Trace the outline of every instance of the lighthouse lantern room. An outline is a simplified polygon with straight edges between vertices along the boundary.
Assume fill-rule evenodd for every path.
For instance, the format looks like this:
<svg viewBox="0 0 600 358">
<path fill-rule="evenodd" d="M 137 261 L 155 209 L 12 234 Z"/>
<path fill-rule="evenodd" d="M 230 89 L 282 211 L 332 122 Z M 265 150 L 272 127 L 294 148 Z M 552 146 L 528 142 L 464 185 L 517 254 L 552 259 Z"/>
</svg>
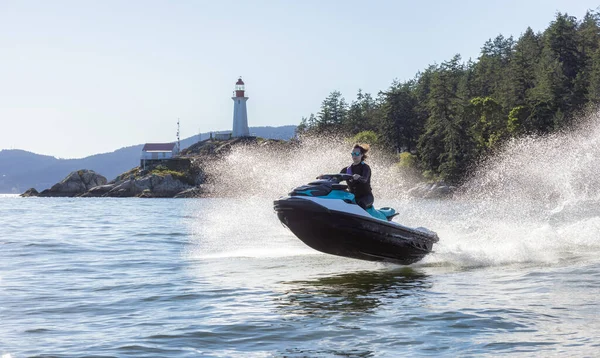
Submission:
<svg viewBox="0 0 600 358">
<path fill-rule="evenodd" d="M 244 137 L 249 136 L 249 132 L 247 116 L 246 102 L 249 98 L 245 96 L 245 85 L 241 77 L 240 77 L 235 85 L 235 96 L 231 98 L 234 102 L 233 125 L 233 130 L 232 137 Z"/>
</svg>

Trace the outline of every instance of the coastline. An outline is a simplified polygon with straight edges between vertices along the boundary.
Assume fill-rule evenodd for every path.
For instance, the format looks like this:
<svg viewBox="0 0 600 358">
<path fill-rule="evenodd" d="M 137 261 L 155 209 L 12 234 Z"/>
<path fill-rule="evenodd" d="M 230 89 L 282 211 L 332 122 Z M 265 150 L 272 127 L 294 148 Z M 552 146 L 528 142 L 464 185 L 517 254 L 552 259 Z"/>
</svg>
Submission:
<svg viewBox="0 0 600 358">
<path fill-rule="evenodd" d="M 240 182 L 232 183 L 228 173 L 221 168 L 229 166 L 251 165 L 247 163 L 232 164 L 229 155 L 235 150 L 258 152 L 278 152 L 286 157 L 297 150 L 303 151 L 302 146 L 298 140 L 278 140 L 255 137 L 241 137 L 228 140 L 204 140 L 184 149 L 177 157 L 148 164 L 143 168 L 138 166 L 128 170 L 109 181 L 99 173 L 84 168 L 70 173 L 63 180 L 40 192 L 31 188 L 18 196 L 25 197 L 93 197 L 184 198 L 204 198 L 228 196 L 228 185 L 239 185 Z M 442 181 L 430 182 L 414 177 L 409 186 L 403 185 L 404 196 L 427 199 L 438 199 L 451 198 L 457 188 Z M 388 158 L 388 164 L 397 167 L 399 171 L 394 171 L 395 175 L 404 176 L 399 172 L 405 172 L 410 170 L 389 159 L 394 158 L 384 153 L 383 156 Z M 287 192 L 288 188 L 283 188 L 281 192 Z M 270 171 L 268 167 L 262 169 Z"/>
</svg>

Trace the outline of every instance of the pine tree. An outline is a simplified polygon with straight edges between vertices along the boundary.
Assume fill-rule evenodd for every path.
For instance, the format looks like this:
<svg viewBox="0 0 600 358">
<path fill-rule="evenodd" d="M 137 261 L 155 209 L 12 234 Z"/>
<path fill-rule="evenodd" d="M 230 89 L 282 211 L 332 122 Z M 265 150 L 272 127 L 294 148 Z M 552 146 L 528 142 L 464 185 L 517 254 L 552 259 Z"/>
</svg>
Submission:
<svg viewBox="0 0 600 358">
<path fill-rule="evenodd" d="M 587 12 L 581 23 L 573 17 L 559 13 L 543 33 L 534 33 L 530 27 L 515 41 L 500 35 L 484 44 L 478 59 L 463 64 L 459 55 L 439 65 L 429 65 L 412 80 L 404 83 L 394 81 L 387 90 L 379 92 L 376 98 L 359 90 L 356 99 L 348 106 L 340 92 L 334 91 L 324 100 L 318 113 L 302 120 L 297 132 L 307 134 L 330 132 L 341 133 L 348 136 L 366 132 L 390 150 L 413 152 L 420 166 L 430 177 L 459 181 L 479 156 L 488 154 L 510 136 L 531 133 L 548 133 L 564 127 L 585 106 L 600 106 L 600 12 Z"/>
<path fill-rule="evenodd" d="M 425 132 L 418 141 L 419 157 L 422 167 L 434 176 L 453 181 L 458 180 L 465 171 L 472 157 L 472 143 L 467 131 L 464 113 L 464 98 L 460 98 L 457 94 L 459 90 L 461 79 L 464 75 L 464 67 L 460 62 L 460 56 L 456 55 L 453 59 L 442 64 L 439 69 L 433 75 L 431 81 L 431 90 L 429 94 L 428 109 L 430 115 L 425 125 Z"/>
<path fill-rule="evenodd" d="M 510 65 L 512 69 L 511 86 L 512 92 L 514 96 L 514 102 L 508 106 L 511 108 L 528 104 L 526 100 L 531 89 L 535 87 L 535 70 L 538 64 L 542 50 L 541 35 L 535 34 L 529 26 L 521 36 L 515 45 L 513 60 Z"/>
<path fill-rule="evenodd" d="M 597 93 L 600 79 L 595 72 L 595 65 L 597 61 L 596 56 L 597 52 L 600 47 L 600 13 L 588 11 L 579 25 L 577 29 L 578 39 L 578 50 L 581 55 L 582 67 L 575 78 L 574 87 L 575 105 L 579 108 L 588 102 L 595 102 L 594 98 L 598 98 Z"/>
<path fill-rule="evenodd" d="M 377 104 L 376 102 L 369 93 L 364 93 L 359 89 L 356 100 L 353 101 L 349 107 L 346 117 L 346 121 L 344 125 L 344 132 L 350 135 L 354 135 L 360 132 L 368 130 L 376 130 L 377 124 L 376 114 L 377 108 Z"/>
<path fill-rule="evenodd" d="M 600 105 L 600 48 L 598 48 L 593 54 L 590 59 L 589 76 L 589 84 L 586 95 L 586 99 L 591 106 L 596 106 Z"/>
<path fill-rule="evenodd" d="M 559 13 L 555 19 L 544 33 L 545 50 L 547 50 L 546 56 L 549 61 L 557 61 L 559 65 L 562 76 L 554 76 L 554 80 L 558 81 L 560 77 L 561 83 L 553 83 L 555 96 L 554 99 L 559 115 L 554 118 L 555 126 L 562 126 L 564 121 L 561 118 L 564 114 L 578 109 L 583 101 L 575 91 L 575 80 L 580 70 L 584 69 L 584 62 L 578 48 L 577 20 L 574 17 Z"/>
<path fill-rule="evenodd" d="M 510 80 L 512 76 L 510 64 L 513 58 L 515 42 L 512 37 L 504 38 L 501 34 L 493 40 L 489 40 L 484 44 L 478 61 L 474 68 L 474 78 L 476 93 L 482 97 L 493 97 L 498 99 L 506 107 L 510 107 L 514 101 L 511 97 L 511 88 L 512 84 Z"/>
<path fill-rule="evenodd" d="M 402 151 L 413 151 L 416 147 L 417 141 L 422 131 L 422 123 L 419 119 L 416 108 L 418 103 L 413 90 L 414 84 L 413 80 L 405 83 L 394 82 L 387 91 L 382 93 L 384 99 L 382 103 L 382 133 L 381 138 L 382 142 L 399 152 Z"/>
<path fill-rule="evenodd" d="M 523 124 L 524 132 L 547 133 L 555 129 L 557 125 L 562 125 L 558 121 L 564 119 L 562 108 L 566 108 L 565 100 L 569 95 L 568 80 L 563 71 L 563 67 L 550 48 L 545 47 L 542 52 L 541 58 L 536 70 L 536 85 L 531 91 L 528 99 L 531 114 Z"/>
<path fill-rule="evenodd" d="M 322 102 L 321 109 L 316 116 L 316 127 L 315 129 L 317 133 L 336 133 L 341 129 L 344 122 L 345 122 L 347 111 L 347 104 L 339 91 L 334 91 Z"/>
</svg>

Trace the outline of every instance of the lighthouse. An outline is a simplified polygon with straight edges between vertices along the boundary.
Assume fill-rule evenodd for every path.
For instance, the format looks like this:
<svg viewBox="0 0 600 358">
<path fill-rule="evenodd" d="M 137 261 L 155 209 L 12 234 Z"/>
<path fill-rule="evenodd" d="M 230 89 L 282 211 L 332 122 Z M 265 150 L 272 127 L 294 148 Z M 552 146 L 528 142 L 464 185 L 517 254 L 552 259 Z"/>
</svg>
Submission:
<svg viewBox="0 0 600 358">
<path fill-rule="evenodd" d="M 234 97 L 231 98 L 234 102 L 233 123 L 233 130 L 232 137 L 242 137 L 249 136 L 249 130 L 248 126 L 247 113 L 246 102 L 249 98 L 245 96 L 245 85 L 243 81 L 240 76 L 235 85 Z"/>
</svg>

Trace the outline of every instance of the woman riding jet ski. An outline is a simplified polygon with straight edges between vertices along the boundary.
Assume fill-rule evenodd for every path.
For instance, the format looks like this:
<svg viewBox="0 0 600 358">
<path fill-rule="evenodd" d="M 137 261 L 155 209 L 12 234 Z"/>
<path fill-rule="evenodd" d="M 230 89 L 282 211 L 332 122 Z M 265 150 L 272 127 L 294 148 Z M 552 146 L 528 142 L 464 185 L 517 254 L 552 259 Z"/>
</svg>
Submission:
<svg viewBox="0 0 600 358">
<path fill-rule="evenodd" d="M 371 179 L 371 170 L 369 165 L 364 162 L 367 158 L 366 154 L 369 150 L 369 146 L 364 144 L 363 145 L 355 144 L 351 153 L 353 162 L 349 167 L 341 169 L 340 173 L 344 173 L 352 175 L 352 179 L 347 182 L 349 186 L 349 191 L 354 194 L 356 203 L 365 210 L 369 207 L 373 205 L 374 201 L 370 185 Z"/>
<path fill-rule="evenodd" d="M 354 194 L 348 191 L 348 186 L 339 182 L 354 180 L 353 175 L 341 173 L 318 176 L 317 181 L 296 188 L 287 196 L 274 201 L 274 208 L 280 221 L 292 231 L 299 239 L 312 248 L 325 253 L 370 261 L 380 261 L 406 265 L 416 262 L 432 251 L 433 244 L 439 240 L 437 234 L 424 228 L 410 228 L 391 221 L 396 214 L 393 208 L 382 208 L 377 210 L 371 205 L 364 209 L 357 204 Z"/>
</svg>

